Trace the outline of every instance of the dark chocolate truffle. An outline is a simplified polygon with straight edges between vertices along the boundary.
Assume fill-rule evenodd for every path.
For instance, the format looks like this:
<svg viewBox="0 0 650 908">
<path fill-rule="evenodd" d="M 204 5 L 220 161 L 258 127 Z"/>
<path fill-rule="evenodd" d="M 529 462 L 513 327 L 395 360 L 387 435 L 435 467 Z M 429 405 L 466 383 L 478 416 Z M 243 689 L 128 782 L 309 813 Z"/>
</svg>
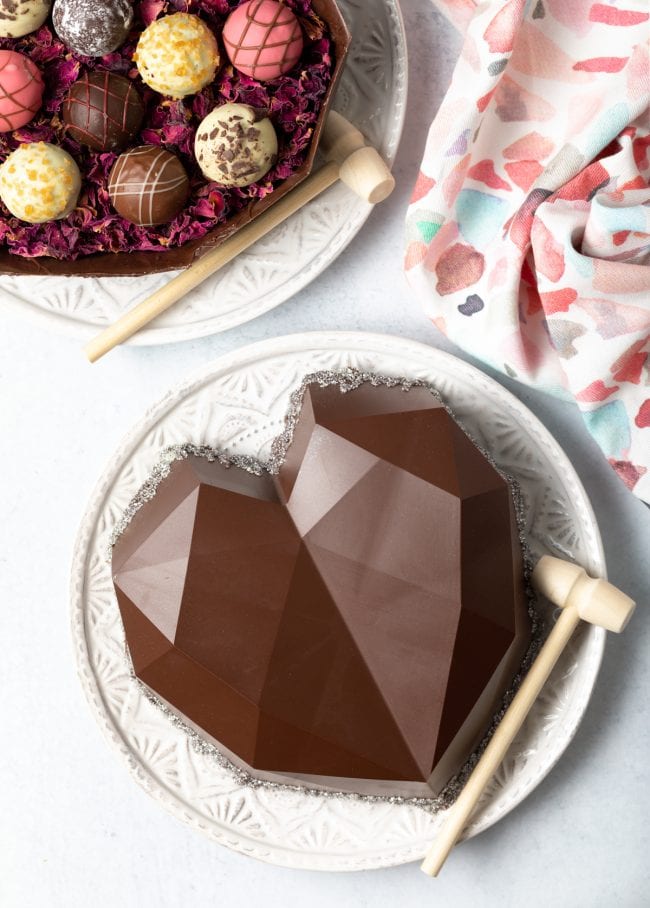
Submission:
<svg viewBox="0 0 650 908">
<path fill-rule="evenodd" d="M 131 0 L 111 0 L 110 4 L 101 0 L 55 0 L 52 15 L 54 28 L 59 38 L 72 50 L 79 54 L 92 57 L 100 57 L 112 52 L 123 44 L 133 23 L 133 10 Z"/>
<path fill-rule="evenodd" d="M 118 151 L 126 147 L 138 133 L 144 114 L 143 103 L 133 83 L 125 77 L 104 71 L 96 71 L 85 75 L 72 86 L 63 106 L 63 119 L 67 126 L 67 132 L 72 138 L 96 151 Z"/>
<path fill-rule="evenodd" d="M 480 741 L 519 665 L 530 637 L 518 525 L 508 484 L 427 388 L 365 384 L 344 394 L 338 384 L 307 386 L 289 449 L 283 436 L 274 449 L 284 459 L 277 474 L 261 469 L 259 475 L 193 454 L 176 463 L 118 540 L 113 553 L 116 592 L 135 673 L 175 710 L 218 743 L 236 762 L 257 778 L 313 784 L 364 793 L 430 795 L 439 792 Z"/>
<path fill-rule="evenodd" d="M 181 162 L 175 155 L 157 146 L 148 145 L 136 148 L 121 155 L 114 164 L 109 177 L 108 189 L 113 206 L 122 217 L 140 226 L 152 226 L 169 222 L 181 211 L 188 199 L 190 188 L 188 176 Z"/>
</svg>

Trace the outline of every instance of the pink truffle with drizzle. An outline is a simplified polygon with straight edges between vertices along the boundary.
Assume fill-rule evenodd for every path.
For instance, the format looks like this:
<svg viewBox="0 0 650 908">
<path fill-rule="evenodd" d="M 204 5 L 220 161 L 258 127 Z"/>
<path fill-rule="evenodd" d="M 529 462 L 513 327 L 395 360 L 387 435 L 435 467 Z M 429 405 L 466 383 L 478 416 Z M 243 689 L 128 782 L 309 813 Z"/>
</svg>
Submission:
<svg viewBox="0 0 650 908">
<path fill-rule="evenodd" d="M 233 65 L 239 72 L 261 81 L 271 81 L 290 71 L 297 63 L 302 55 L 304 44 L 302 31 L 296 15 L 286 6 L 274 0 L 249 0 L 234 10 L 227 20 L 223 30 L 223 39 L 226 51 Z"/>
<path fill-rule="evenodd" d="M 38 67 L 28 58 L 18 52 L 7 50 L 0 50 L 0 132 L 11 132 L 30 122 L 41 107 L 44 88 L 44 83 Z"/>
</svg>

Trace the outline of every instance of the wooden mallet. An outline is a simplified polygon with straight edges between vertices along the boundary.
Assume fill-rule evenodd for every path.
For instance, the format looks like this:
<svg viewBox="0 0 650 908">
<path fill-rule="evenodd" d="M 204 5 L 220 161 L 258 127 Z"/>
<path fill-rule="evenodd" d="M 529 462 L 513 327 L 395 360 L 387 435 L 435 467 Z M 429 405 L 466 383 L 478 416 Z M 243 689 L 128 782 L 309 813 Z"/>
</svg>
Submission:
<svg viewBox="0 0 650 908">
<path fill-rule="evenodd" d="M 589 577 L 582 567 L 547 555 L 540 559 L 533 573 L 533 584 L 540 593 L 562 610 L 553 628 L 458 798 L 450 809 L 440 832 L 421 866 L 422 871 L 430 876 L 437 876 L 452 849 L 460 837 L 484 790 L 495 773 L 579 623 L 583 620 L 617 633 L 624 630 L 635 609 L 635 603 L 627 596 L 606 581 Z"/>
<path fill-rule="evenodd" d="M 310 176 L 256 219 L 199 259 L 188 269 L 173 279 L 161 289 L 137 305 L 90 341 L 84 349 L 89 362 L 95 362 L 112 349 L 129 338 L 204 281 L 336 182 L 340 180 L 365 201 L 375 205 L 387 198 L 394 189 L 395 181 L 387 165 L 375 148 L 367 146 L 361 132 L 335 111 L 331 111 L 325 124 L 319 146 L 326 159 L 325 165 Z"/>
</svg>

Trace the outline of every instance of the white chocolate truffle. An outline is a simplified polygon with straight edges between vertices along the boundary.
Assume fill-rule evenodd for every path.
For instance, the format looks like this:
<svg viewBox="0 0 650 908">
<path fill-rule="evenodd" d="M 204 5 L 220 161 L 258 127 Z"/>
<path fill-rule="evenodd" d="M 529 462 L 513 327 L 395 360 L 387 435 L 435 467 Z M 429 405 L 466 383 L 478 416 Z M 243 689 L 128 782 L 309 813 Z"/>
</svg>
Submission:
<svg viewBox="0 0 650 908">
<path fill-rule="evenodd" d="M 76 206 L 81 187 L 81 177 L 79 169 L 73 158 L 61 148 L 48 143 L 39 142 L 30 144 L 22 144 L 11 154 L 0 168 L 0 198 L 12 215 L 29 223 L 37 224 L 66 217 Z"/>
<path fill-rule="evenodd" d="M 31 33 L 41 27 L 49 15 L 52 0 L 0 0 L 0 37 L 18 38 Z"/>
<path fill-rule="evenodd" d="M 143 32 L 138 43 L 134 58 L 143 81 L 153 89 L 162 94 L 177 99 L 199 92 L 213 81 L 220 62 L 220 56 L 215 36 L 207 25 L 197 16 L 184 13 L 177 13 L 154 21 Z"/>
<path fill-rule="evenodd" d="M 276 132 L 269 118 L 252 107 L 242 104 L 228 103 L 213 110 L 201 123 L 197 130 L 195 141 L 195 153 L 199 166 L 207 179 L 228 187 L 245 187 L 263 178 L 276 162 L 278 154 L 278 142 Z"/>
</svg>

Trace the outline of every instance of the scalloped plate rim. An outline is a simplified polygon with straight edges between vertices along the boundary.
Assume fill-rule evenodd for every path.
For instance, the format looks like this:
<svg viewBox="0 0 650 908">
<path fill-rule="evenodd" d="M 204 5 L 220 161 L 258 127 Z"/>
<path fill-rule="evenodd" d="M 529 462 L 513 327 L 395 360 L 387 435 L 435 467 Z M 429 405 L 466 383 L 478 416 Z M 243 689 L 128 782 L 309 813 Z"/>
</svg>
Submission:
<svg viewBox="0 0 650 908">
<path fill-rule="evenodd" d="M 170 390 L 152 406 L 124 437 L 113 453 L 92 493 L 75 542 L 71 574 L 71 625 L 79 678 L 94 715 L 110 745 L 120 753 L 134 779 L 171 813 L 229 848 L 275 865 L 314 870 L 349 871 L 393 866 L 420 859 L 424 852 L 417 846 L 398 848 L 386 855 L 386 848 L 367 849 L 361 862 L 357 855 L 347 857 L 337 853 L 303 853 L 294 848 L 271 845 L 266 849 L 260 841 L 247 837 L 238 830 L 227 836 L 209 827 L 205 819 L 158 780 L 148 776 L 146 767 L 127 745 L 119 728 L 104 706 L 102 691 L 92 666 L 85 636 L 85 615 L 82 602 L 88 547 L 97 518 L 129 451 L 134 452 L 144 436 L 171 407 L 207 381 L 260 360 L 312 350 L 356 351 L 377 352 L 382 345 L 391 345 L 409 361 L 408 352 L 431 358 L 433 368 L 439 363 L 466 378 L 477 376 L 499 396 L 506 398 L 514 410 L 525 416 L 528 424 L 545 438 L 562 472 L 574 487 L 593 535 L 593 546 L 590 554 L 596 568 L 606 577 L 604 553 L 595 517 L 588 498 L 572 465 L 557 442 L 527 407 L 496 381 L 470 364 L 420 342 L 390 335 L 361 332 L 309 332 L 274 338 L 239 348 L 194 371 L 187 379 Z M 521 790 L 501 812 L 473 824 L 465 837 L 470 837 L 488 828 L 516 807 L 548 774 L 557 763 L 575 735 L 588 704 L 603 656 L 606 634 L 601 628 L 588 628 L 592 672 L 585 689 L 584 702 L 573 705 L 570 728 L 565 733 L 561 749 L 543 765 L 528 787 Z M 91 671 L 94 685 L 81 674 L 84 667 Z"/>
</svg>

